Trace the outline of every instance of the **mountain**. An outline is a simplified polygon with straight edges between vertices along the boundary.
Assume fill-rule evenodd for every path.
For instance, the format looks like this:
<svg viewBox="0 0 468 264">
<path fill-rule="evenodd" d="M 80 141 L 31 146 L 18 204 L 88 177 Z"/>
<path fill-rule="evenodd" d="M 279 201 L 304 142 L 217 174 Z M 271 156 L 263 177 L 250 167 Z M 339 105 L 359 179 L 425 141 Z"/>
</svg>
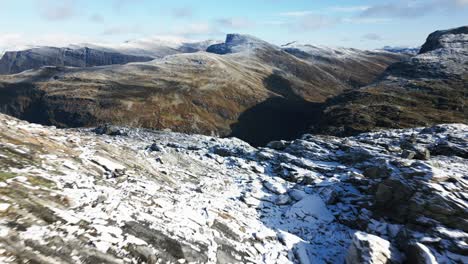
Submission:
<svg viewBox="0 0 468 264">
<path fill-rule="evenodd" d="M 255 148 L 240 140 L 105 126 L 95 129 L 64 130 L 32 124 L 0 114 L 0 262 L 7 263 L 308 263 L 423 263 L 466 263 L 467 214 L 468 126 L 459 124 L 402 130 L 390 130 L 344 138 L 305 135 L 298 140 L 271 142 L 266 148 Z"/>
<path fill-rule="evenodd" d="M 45 66 L 53 66 L 88 67 L 117 64 L 125 64 L 131 62 L 140 62 L 153 60 L 151 57 L 136 56 L 87 48 L 87 47 L 75 49 L 65 48 L 43 47 L 19 51 L 11 51 L 4 54 L 0 60 L 0 74 L 13 74 L 22 72 L 26 70 L 35 69 Z"/>
<path fill-rule="evenodd" d="M 386 52 L 367 56 L 361 61 L 356 58 L 341 61 L 337 59 L 319 63 L 293 55 L 276 46 L 250 36 L 232 34 L 227 36 L 225 43 L 212 45 L 204 52 L 176 54 L 148 62 L 87 68 L 49 67 L 16 75 L 0 77 L 0 111 L 33 122 L 64 127 L 94 126 L 105 123 L 160 129 L 170 129 L 180 132 L 240 137 L 255 145 L 265 144 L 274 139 L 292 139 L 303 133 L 315 119 L 320 105 L 328 98 L 335 96 L 360 84 L 369 84 L 382 73 L 387 66 L 407 57 Z M 345 74 L 336 70 L 341 67 L 351 70 Z M 340 61 L 338 66 L 332 66 Z"/>
<path fill-rule="evenodd" d="M 251 51 L 263 49 L 275 49 L 277 48 L 273 45 L 257 38 L 249 35 L 233 34 L 228 34 L 224 43 L 215 44 L 208 47 L 206 51 L 211 53 L 220 54 L 220 55 Z"/>
<path fill-rule="evenodd" d="M 341 135 L 347 135 L 382 128 L 401 128 L 419 126 L 425 126 L 440 123 L 467 123 L 468 85 L 468 26 L 454 29 L 435 32 L 428 37 L 419 54 L 405 61 L 393 64 L 384 72 L 380 80 L 368 86 L 355 90 L 346 92 L 328 100 L 321 116 L 321 121 L 317 123 L 313 129 L 314 132 Z"/>
<path fill-rule="evenodd" d="M 356 88 L 366 85 L 374 81 L 376 77 L 380 75 L 390 64 L 401 60 L 407 56 L 403 54 L 396 54 L 385 51 L 369 51 L 347 48 L 335 48 L 315 46 L 307 44 L 301 44 L 295 42 L 281 46 L 284 51 L 291 54 L 312 64 L 331 74 L 336 78 L 342 80 L 346 80 L 351 87 Z"/>
<path fill-rule="evenodd" d="M 400 53 L 412 55 L 417 55 L 419 52 L 421 48 L 419 47 L 400 47 L 386 46 L 381 50 L 383 50 L 395 53 Z"/>
<path fill-rule="evenodd" d="M 121 44 L 80 44 L 74 46 L 81 47 L 92 47 L 95 49 L 121 53 L 136 56 L 146 56 L 154 58 L 162 58 L 166 56 L 182 53 L 191 53 L 200 51 L 204 51 L 210 46 L 220 42 L 215 40 L 197 41 L 181 38 L 165 37 L 157 37 L 155 38 L 147 38 L 131 40 Z"/>
</svg>

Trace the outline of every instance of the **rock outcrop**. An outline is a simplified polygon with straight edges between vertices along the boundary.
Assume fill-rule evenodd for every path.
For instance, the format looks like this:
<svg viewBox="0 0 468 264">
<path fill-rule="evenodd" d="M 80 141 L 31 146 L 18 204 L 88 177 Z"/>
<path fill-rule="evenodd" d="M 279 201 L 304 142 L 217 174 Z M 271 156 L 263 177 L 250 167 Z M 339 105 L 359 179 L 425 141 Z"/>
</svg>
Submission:
<svg viewBox="0 0 468 264">
<path fill-rule="evenodd" d="M 349 264 L 361 263 L 362 264 L 383 264 L 402 263 L 403 260 L 397 250 L 392 248 L 390 242 L 377 236 L 371 235 L 361 232 L 356 232 L 354 236 L 346 257 L 346 263 Z"/>
<path fill-rule="evenodd" d="M 149 57 L 128 55 L 115 52 L 110 52 L 87 48 L 87 47 L 75 49 L 65 48 L 43 47 L 20 51 L 6 52 L 0 60 L 0 74 L 14 74 L 33 69 L 38 69 L 45 66 L 53 66 L 62 67 L 66 66 L 75 67 L 88 67 L 121 64 L 126 64 L 132 62 L 143 62 L 150 61 L 154 58 Z"/>
<path fill-rule="evenodd" d="M 0 114 L 0 263 L 23 263 L 28 261 L 71 263 L 187 263 L 345 263 L 398 263 L 405 260 L 411 263 L 467 263 L 467 189 L 468 161 L 459 150 L 468 148 L 468 126 L 459 124 L 402 130 L 389 130 L 344 138 L 305 135 L 298 140 L 272 143 L 270 148 L 255 148 L 240 140 L 139 129 L 115 128 L 119 133 L 107 133 L 108 129 L 93 130 L 89 129 L 63 130 L 28 123 Z M 408 145 L 415 149 L 435 149 L 441 142 L 452 147 L 431 155 L 427 161 L 401 157 Z"/>
<path fill-rule="evenodd" d="M 435 50 L 445 48 L 467 49 L 468 45 L 468 26 L 464 26 L 462 27 L 446 30 L 437 31 L 429 35 L 425 43 L 421 48 L 419 54 L 430 52 Z"/>
</svg>

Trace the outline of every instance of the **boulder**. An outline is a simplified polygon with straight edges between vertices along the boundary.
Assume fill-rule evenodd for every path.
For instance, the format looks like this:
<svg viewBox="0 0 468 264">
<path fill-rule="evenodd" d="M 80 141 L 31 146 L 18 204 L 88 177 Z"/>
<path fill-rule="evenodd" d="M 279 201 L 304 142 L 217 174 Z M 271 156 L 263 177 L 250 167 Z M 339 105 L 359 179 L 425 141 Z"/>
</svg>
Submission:
<svg viewBox="0 0 468 264">
<path fill-rule="evenodd" d="M 401 155 L 402 158 L 407 159 L 412 159 L 416 156 L 416 152 L 409 150 L 404 150 Z"/>
<path fill-rule="evenodd" d="M 153 143 L 150 147 L 148 147 L 149 150 L 155 152 L 160 152 L 164 150 L 164 148 L 158 144 L 157 143 Z"/>
<path fill-rule="evenodd" d="M 400 223 L 406 222 L 409 213 L 408 210 L 409 205 L 408 202 L 413 195 L 414 191 L 409 185 L 399 180 L 395 179 L 386 179 L 378 185 L 375 195 L 375 205 L 374 212 L 380 215 L 384 215 Z"/>
<path fill-rule="evenodd" d="M 414 158 L 420 160 L 429 160 L 430 158 L 430 152 L 427 148 L 421 147 L 415 147 L 415 154 Z"/>
<path fill-rule="evenodd" d="M 349 264 L 377 264 L 402 263 L 403 261 L 402 255 L 394 248 L 391 246 L 390 242 L 380 237 L 362 232 L 356 232 L 353 237 L 353 239 L 348 251 L 346 258 L 346 263 Z"/>
<path fill-rule="evenodd" d="M 468 152 L 467 143 L 464 144 L 464 148 L 463 145 L 459 146 L 448 141 L 444 140 L 433 145 L 429 148 L 431 153 L 434 155 L 451 156 L 457 156 L 463 158 L 468 159 Z"/>
<path fill-rule="evenodd" d="M 99 126 L 92 131 L 96 133 L 97 134 L 101 135 L 118 136 L 127 136 L 128 134 L 120 128 L 108 124 L 104 124 L 104 125 Z"/>
<path fill-rule="evenodd" d="M 388 178 L 391 174 L 391 170 L 386 167 L 382 166 L 373 166 L 367 168 L 363 171 L 363 175 L 366 177 L 373 179 L 384 178 Z"/>
<path fill-rule="evenodd" d="M 436 264 L 438 263 L 436 259 L 429 249 L 424 245 L 420 243 L 415 243 L 408 245 L 405 251 L 407 259 L 407 263 L 422 264 Z"/>
<path fill-rule="evenodd" d="M 279 141 L 273 141 L 267 144 L 267 147 L 272 149 L 279 150 L 283 150 L 287 148 L 289 144 L 289 143 L 283 140 Z"/>
</svg>

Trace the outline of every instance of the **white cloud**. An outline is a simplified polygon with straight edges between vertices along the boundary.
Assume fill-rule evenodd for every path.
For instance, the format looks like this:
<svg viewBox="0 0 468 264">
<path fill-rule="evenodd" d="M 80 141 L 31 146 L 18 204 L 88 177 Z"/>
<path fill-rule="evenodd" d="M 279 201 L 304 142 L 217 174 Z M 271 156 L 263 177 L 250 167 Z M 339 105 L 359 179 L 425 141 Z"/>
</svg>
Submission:
<svg viewBox="0 0 468 264">
<path fill-rule="evenodd" d="M 334 6 L 329 8 L 331 11 L 340 12 L 354 12 L 363 11 L 369 8 L 369 6 Z"/>
<path fill-rule="evenodd" d="M 94 42 L 94 40 L 88 37 L 78 35 L 64 34 L 53 33 L 32 35 L 30 34 L 27 35 L 18 33 L 5 33 L 0 35 L 0 53 L 5 51 L 16 50 L 21 50 L 38 46 L 50 46 L 63 47 L 73 43 L 77 43 Z"/>
<path fill-rule="evenodd" d="M 468 5 L 468 0 L 457 0 L 454 2 L 458 5 L 463 6 Z"/>
<path fill-rule="evenodd" d="M 464 8 L 468 6 L 468 0 L 437 0 L 415 1 L 411 1 L 407 0 L 405 1 L 394 1 L 381 4 L 374 5 L 369 7 L 362 11 L 360 17 L 391 17 L 408 18 L 408 19 L 427 15 L 431 13 L 443 11 L 457 11 L 461 8 Z"/>
<path fill-rule="evenodd" d="M 104 21 L 104 17 L 99 14 L 94 14 L 89 17 L 90 21 L 91 21 L 95 23 L 103 23 Z"/>
<path fill-rule="evenodd" d="M 180 7 L 178 8 L 174 8 L 172 11 L 172 15 L 177 18 L 189 18 L 193 17 L 194 13 L 194 11 L 192 8 L 188 7 Z"/>
<path fill-rule="evenodd" d="M 203 22 L 193 22 L 195 23 L 190 23 L 183 26 L 177 27 L 172 30 L 171 34 L 176 35 L 186 36 L 205 35 L 212 35 L 219 34 L 220 32 L 216 27 L 209 23 Z"/>
<path fill-rule="evenodd" d="M 369 33 L 362 36 L 363 41 L 364 40 L 379 41 L 383 40 L 383 39 L 379 34 L 373 33 Z"/>
<path fill-rule="evenodd" d="M 123 26 L 117 26 L 111 27 L 107 29 L 102 32 L 102 35 L 109 35 L 107 36 L 114 35 L 129 35 L 141 33 L 141 27 L 136 26 L 121 25 Z"/>
<path fill-rule="evenodd" d="M 231 18 L 226 18 L 218 19 L 217 22 L 220 26 L 236 29 L 248 28 L 254 26 L 254 22 L 246 18 L 238 17 L 233 17 Z"/>
<path fill-rule="evenodd" d="M 280 16 L 287 17 L 304 17 L 316 13 L 312 11 L 292 11 L 290 12 L 286 12 L 280 13 Z"/>
<path fill-rule="evenodd" d="M 60 21 L 67 20 L 76 16 L 77 14 L 77 9 L 74 2 L 70 0 L 55 1 L 51 0 L 37 0 L 36 3 L 38 7 L 39 14 L 43 19 L 51 21 Z"/>
</svg>

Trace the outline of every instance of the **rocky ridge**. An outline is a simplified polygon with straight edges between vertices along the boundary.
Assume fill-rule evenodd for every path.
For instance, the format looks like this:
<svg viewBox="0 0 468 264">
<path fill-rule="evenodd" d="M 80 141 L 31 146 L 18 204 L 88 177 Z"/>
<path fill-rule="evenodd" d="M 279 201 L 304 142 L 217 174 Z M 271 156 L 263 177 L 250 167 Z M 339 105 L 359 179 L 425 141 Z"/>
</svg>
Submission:
<svg viewBox="0 0 468 264">
<path fill-rule="evenodd" d="M 108 126 L 96 129 L 63 130 L 28 123 L 0 114 L 0 263 L 21 263 L 33 260 L 39 263 L 234 263 L 358 263 L 400 263 L 406 259 L 411 263 L 466 263 L 468 252 L 467 192 L 468 126 L 460 124 L 401 130 L 390 130 L 343 138 L 306 135 L 297 140 L 271 142 L 266 148 L 255 148 L 237 139 L 229 139 Z"/>
<path fill-rule="evenodd" d="M 51 66 L 62 67 L 66 66 L 71 67 L 88 67 L 119 64 L 126 64 L 132 62 L 143 62 L 152 60 L 152 57 L 144 56 L 137 56 L 124 54 L 113 51 L 105 51 L 96 49 L 92 49 L 87 47 L 73 48 L 40 47 L 21 51 L 8 51 L 0 58 L 0 74 L 14 74 L 29 70 L 38 69 L 45 66 Z"/>
</svg>

